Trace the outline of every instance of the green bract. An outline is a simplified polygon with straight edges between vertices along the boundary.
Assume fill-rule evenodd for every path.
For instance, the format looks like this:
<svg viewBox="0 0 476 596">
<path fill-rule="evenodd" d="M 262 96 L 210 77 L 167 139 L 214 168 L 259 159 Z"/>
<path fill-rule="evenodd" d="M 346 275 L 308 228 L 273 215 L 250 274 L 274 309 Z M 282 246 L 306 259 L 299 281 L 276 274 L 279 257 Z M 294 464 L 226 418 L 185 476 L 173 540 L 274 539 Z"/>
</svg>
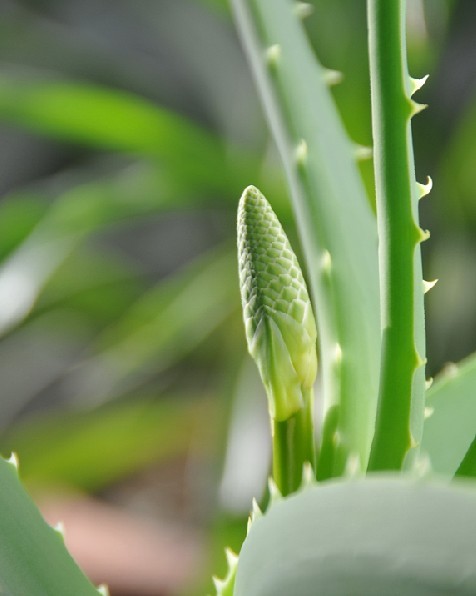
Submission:
<svg viewBox="0 0 476 596">
<path fill-rule="evenodd" d="M 299 264 L 279 221 L 266 199 L 256 187 L 248 186 L 241 197 L 238 213 L 238 254 L 242 303 L 248 350 L 256 362 L 268 395 L 270 415 L 276 420 L 286 420 L 304 406 L 306 394 L 314 382 L 317 370 L 316 341 L 316 326 L 306 285 Z"/>
</svg>

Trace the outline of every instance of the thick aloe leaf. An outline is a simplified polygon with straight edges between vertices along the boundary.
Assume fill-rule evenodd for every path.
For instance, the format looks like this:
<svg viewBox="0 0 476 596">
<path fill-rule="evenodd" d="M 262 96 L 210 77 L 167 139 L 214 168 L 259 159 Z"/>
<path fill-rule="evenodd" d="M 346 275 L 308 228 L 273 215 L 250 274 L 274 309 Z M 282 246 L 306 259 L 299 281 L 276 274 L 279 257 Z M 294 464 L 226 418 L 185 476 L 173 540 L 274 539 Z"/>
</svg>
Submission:
<svg viewBox="0 0 476 596">
<path fill-rule="evenodd" d="M 184 453 L 189 446 L 191 437 L 196 437 L 205 427 L 205 421 L 210 415 L 210 402 L 199 398 L 192 400 L 181 395 L 158 400 L 138 398 L 126 403 L 112 404 L 96 410 L 81 411 L 64 414 L 56 413 L 27 421 L 10 432 L 1 442 L 4 451 L 14 446 L 22 463 L 22 478 L 31 486 L 65 485 L 88 491 L 97 491 L 124 477 L 147 464 Z M 206 444 L 206 438 L 204 434 L 200 442 Z"/>
<path fill-rule="evenodd" d="M 449 477 L 454 476 L 476 436 L 476 354 L 459 364 L 450 366 L 432 385 L 427 392 L 427 417 L 425 421 L 421 448 L 422 454 L 426 454 L 429 458 L 433 471 L 438 474 Z"/>
<path fill-rule="evenodd" d="M 445 484 L 401 477 L 377 476 L 361 480 L 327 483 L 308 488 L 294 496 L 276 501 L 267 514 L 254 520 L 240 554 L 234 596 L 308 596 L 312 594 L 395 595 L 418 596 L 440 594 L 455 595 L 476 593 L 476 570 L 474 564 L 476 549 L 476 487 L 475 483 Z"/>
<path fill-rule="evenodd" d="M 43 520 L 38 510 L 19 482 L 17 469 L 13 461 L 8 462 L 0 458 L 0 508 L 2 513 L 0 517 L 0 593 L 7 595 L 43 596 L 57 594 L 73 594 L 77 596 L 97 596 L 98 591 L 82 573 L 65 548 L 63 537 Z"/>
<path fill-rule="evenodd" d="M 302 238 L 319 331 L 320 359 L 325 399 L 334 416 L 337 410 L 337 428 L 322 439 L 330 449 L 322 449 L 318 472 L 322 477 L 341 473 L 349 456 L 365 468 L 370 448 L 375 412 L 379 366 L 380 330 L 376 223 L 371 213 L 352 153 L 352 144 L 346 136 L 327 87 L 325 70 L 318 64 L 301 25 L 296 7 L 286 0 L 234 0 L 233 5 L 237 22 L 258 86 L 265 109 L 284 164 Z M 273 202 L 273 194 L 267 193 L 268 198 Z"/>
</svg>

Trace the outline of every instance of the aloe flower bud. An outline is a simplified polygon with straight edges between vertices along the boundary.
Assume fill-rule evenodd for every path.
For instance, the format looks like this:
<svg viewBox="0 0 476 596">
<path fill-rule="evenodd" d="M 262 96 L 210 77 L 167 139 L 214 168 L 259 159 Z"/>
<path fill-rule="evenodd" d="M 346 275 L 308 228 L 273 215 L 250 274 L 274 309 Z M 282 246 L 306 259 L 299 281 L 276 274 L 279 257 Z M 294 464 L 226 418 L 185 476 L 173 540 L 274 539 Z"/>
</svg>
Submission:
<svg viewBox="0 0 476 596">
<path fill-rule="evenodd" d="M 244 191 L 240 201 L 238 213 L 238 258 L 244 322 L 249 353 L 256 362 L 268 396 L 270 416 L 277 421 L 284 421 L 304 407 L 315 379 L 317 370 L 316 341 L 316 326 L 306 285 L 296 257 L 277 217 L 261 192 L 253 186 L 249 186 Z"/>
</svg>

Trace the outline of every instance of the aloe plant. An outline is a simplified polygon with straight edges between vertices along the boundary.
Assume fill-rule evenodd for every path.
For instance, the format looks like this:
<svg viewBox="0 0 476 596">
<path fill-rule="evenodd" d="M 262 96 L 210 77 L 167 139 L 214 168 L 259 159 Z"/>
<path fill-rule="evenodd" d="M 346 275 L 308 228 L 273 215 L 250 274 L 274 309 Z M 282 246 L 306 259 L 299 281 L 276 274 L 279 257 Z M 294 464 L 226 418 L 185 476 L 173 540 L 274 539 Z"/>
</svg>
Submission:
<svg viewBox="0 0 476 596">
<path fill-rule="evenodd" d="M 476 581 L 471 562 L 475 554 L 476 485 L 473 480 L 442 482 L 435 475 L 474 477 L 476 421 L 474 395 L 476 388 L 474 357 L 430 384 L 425 382 L 424 293 L 435 284 L 423 281 L 420 244 L 430 236 L 419 225 L 418 200 L 431 190 L 431 180 L 422 185 L 415 181 L 410 120 L 425 107 L 411 99 L 428 78 L 411 79 L 406 64 L 404 0 L 371 0 L 367 1 L 374 169 L 376 193 L 376 218 L 370 216 L 351 157 L 352 145 L 343 133 L 325 83 L 325 76 L 308 46 L 300 18 L 309 11 L 307 5 L 279 0 L 233 0 L 235 16 L 286 171 L 307 266 L 317 324 L 321 372 L 317 400 L 325 414 L 318 423 L 316 445 L 319 455 L 314 466 L 312 454 L 304 466 L 298 440 L 294 435 L 287 456 L 305 471 L 301 487 L 291 463 L 284 468 L 273 467 L 267 510 L 263 515 L 255 502 L 239 560 L 231 559 L 226 580 L 216 582 L 217 594 L 256 596 L 357 593 L 468 594 L 476 590 Z M 300 369 L 302 348 L 311 336 L 309 320 L 301 320 L 300 335 L 293 324 L 290 342 L 279 325 L 283 347 L 278 352 L 274 335 L 260 330 L 259 325 L 293 310 L 293 295 L 288 293 L 296 267 L 295 258 L 282 259 L 275 242 L 281 243 L 282 232 L 271 209 L 257 189 L 246 189 L 240 205 L 238 230 L 240 277 L 248 347 L 259 369 L 270 400 L 274 461 L 282 457 L 275 422 L 277 411 L 287 421 L 308 402 L 297 399 L 294 385 L 307 375 Z M 243 202 L 250 194 L 258 200 L 259 212 L 243 218 Z M 295 425 L 295 432 L 306 436 L 309 427 Z"/>
<path fill-rule="evenodd" d="M 232 148 L 227 156 L 218 139 L 170 112 L 124 94 L 114 94 L 85 85 L 27 83 L 22 88 L 5 76 L 0 87 L 0 113 L 5 119 L 57 137 L 162 161 L 174 178 L 137 171 L 114 184 L 93 184 L 68 193 L 36 227 L 32 217 L 31 232 L 3 264 L 0 280 L 39 259 L 33 291 L 2 327 L 5 334 L 25 320 L 47 281 L 88 233 L 119 216 L 153 210 L 148 198 L 167 186 L 165 203 L 184 199 L 191 189 L 228 195 L 238 182 L 246 187 L 239 208 L 239 258 L 244 323 L 249 352 L 255 360 L 267 393 L 274 458 L 264 514 L 254 500 L 246 538 L 239 556 L 227 550 L 228 574 L 215 582 L 217 594 L 252 596 L 350 592 L 423 594 L 475 592 L 476 446 L 476 356 L 445 372 L 426 389 L 423 293 L 432 285 L 423 281 L 419 245 L 427 236 L 418 222 L 418 199 L 432 187 L 415 181 L 411 137 L 411 119 L 421 108 L 411 98 L 425 80 L 409 78 L 405 59 L 404 0 L 368 0 L 369 44 L 377 215 L 373 215 L 355 160 L 364 153 L 346 135 L 329 89 L 341 76 L 320 66 L 308 41 L 301 20 L 312 11 L 309 4 L 287 0 L 232 0 L 236 21 L 285 171 L 303 256 L 302 268 L 274 211 L 283 214 L 281 178 L 272 169 L 264 176 L 257 156 Z M 223 281 L 233 269 L 228 252 L 209 258 L 172 283 L 151 292 L 98 339 L 89 371 L 101 360 L 125 362 L 112 381 L 122 388 L 124 376 L 142 369 L 153 359 L 167 363 L 171 353 L 184 354 L 228 316 L 235 303 Z M 89 583 L 66 551 L 61 534 L 47 525 L 20 484 L 14 460 L 0 460 L 0 591 L 15 594 L 96 594 L 99 590 Z M 87 438 L 129 425 L 146 404 L 106 411 L 99 423 L 75 430 Z M 138 452 L 113 469 L 86 473 L 80 482 L 96 489 L 152 455 Z M 49 439 L 58 471 L 64 464 L 57 446 L 66 444 L 45 425 L 37 439 L 40 444 Z M 113 451 L 122 455 L 141 445 L 130 428 L 124 445 Z M 141 200 L 137 201 L 121 194 L 133 185 Z M 192 312 L 183 296 L 200 295 Z M 170 417 L 159 411 L 162 426 L 175 419 L 174 409 Z M 146 443 L 154 423 L 152 415 L 142 440 Z M 89 453 L 76 453 L 77 462 L 86 461 Z M 266 184 L 266 197 L 253 185 Z M 101 393 L 104 400 L 117 390 Z M 180 438 L 174 433 L 169 448 Z"/>
</svg>

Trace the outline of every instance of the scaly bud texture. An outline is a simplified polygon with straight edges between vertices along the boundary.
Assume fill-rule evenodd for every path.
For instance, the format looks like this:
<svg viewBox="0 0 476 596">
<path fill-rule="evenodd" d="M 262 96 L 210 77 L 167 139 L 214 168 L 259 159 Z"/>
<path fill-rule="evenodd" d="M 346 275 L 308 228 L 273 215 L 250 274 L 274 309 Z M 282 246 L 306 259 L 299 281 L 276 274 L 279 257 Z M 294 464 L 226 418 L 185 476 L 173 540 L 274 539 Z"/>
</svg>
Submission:
<svg viewBox="0 0 476 596">
<path fill-rule="evenodd" d="M 267 392 L 270 415 L 275 420 L 284 421 L 297 412 L 305 405 L 305 399 L 315 380 L 317 369 L 316 342 L 316 326 L 306 285 L 299 264 L 282 227 L 268 202 L 258 189 L 252 186 L 245 189 L 240 202 L 238 216 L 238 248 L 240 280 L 244 321 L 249 352 L 256 362 Z"/>
</svg>

